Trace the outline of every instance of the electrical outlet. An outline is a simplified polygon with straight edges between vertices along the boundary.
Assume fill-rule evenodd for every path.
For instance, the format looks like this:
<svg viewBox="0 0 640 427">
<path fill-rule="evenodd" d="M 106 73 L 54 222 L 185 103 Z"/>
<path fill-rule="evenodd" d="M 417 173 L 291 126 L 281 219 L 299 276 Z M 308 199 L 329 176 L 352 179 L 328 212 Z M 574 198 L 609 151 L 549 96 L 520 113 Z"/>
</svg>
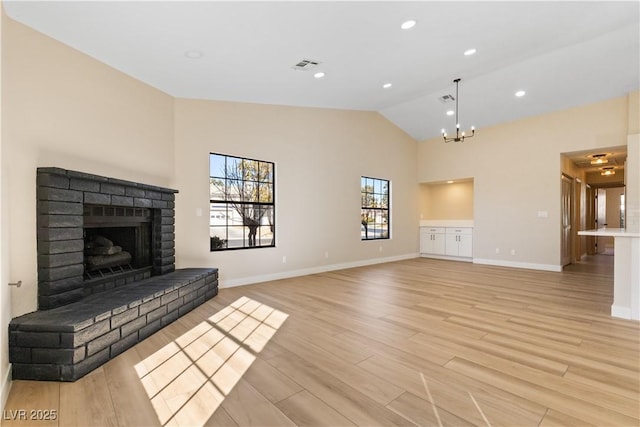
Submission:
<svg viewBox="0 0 640 427">
<path fill-rule="evenodd" d="M 516 255 L 516 250 L 515 249 L 511 249 L 511 255 Z"/>
<path fill-rule="evenodd" d="M 379 248 L 379 252 L 382 252 L 383 250 L 383 248 L 380 244 Z"/>
<path fill-rule="evenodd" d="M 282 263 L 285 264 L 286 264 L 287 260 L 287 258 L 285 254 L 282 258 Z"/>
<path fill-rule="evenodd" d="M 327 251 L 325 251 L 325 258 L 329 258 L 329 252 Z"/>
<path fill-rule="evenodd" d="M 496 248 L 495 251 L 496 254 L 499 254 L 500 253 L 500 249 L 498 248 Z"/>
</svg>

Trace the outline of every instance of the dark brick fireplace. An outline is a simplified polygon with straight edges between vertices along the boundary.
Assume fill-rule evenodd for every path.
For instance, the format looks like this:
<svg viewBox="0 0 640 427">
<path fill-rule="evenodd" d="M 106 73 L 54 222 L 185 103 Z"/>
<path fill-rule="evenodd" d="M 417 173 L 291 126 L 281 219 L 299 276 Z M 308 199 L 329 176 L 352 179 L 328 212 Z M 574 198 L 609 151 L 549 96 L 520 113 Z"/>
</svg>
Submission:
<svg viewBox="0 0 640 427">
<path fill-rule="evenodd" d="M 156 275 L 168 273 L 175 269 L 174 228 L 175 204 L 175 190 L 56 168 L 38 168 L 37 173 L 37 203 L 38 291 L 38 309 L 44 310 L 62 306 L 79 300 L 88 295 Z M 94 228 L 137 228 L 141 223 L 140 219 L 148 219 L 150 239 L 148 252 L 152 254 L 145 266 L 108 274 L 95 274 L 87 277 L 85 270 L 85 237 Z"/>
<path fill-rule="evenodd" d="M 216 295 L 218 291 L 217 268 L 175 269 L 175 232 L 174 223 L 176 190 L 56 168 L 37 168 L 37 215 L 38 311 L 15 318 L 9 324 L 9 354 L 14 379 L 74 381 Z"/>
</svg>

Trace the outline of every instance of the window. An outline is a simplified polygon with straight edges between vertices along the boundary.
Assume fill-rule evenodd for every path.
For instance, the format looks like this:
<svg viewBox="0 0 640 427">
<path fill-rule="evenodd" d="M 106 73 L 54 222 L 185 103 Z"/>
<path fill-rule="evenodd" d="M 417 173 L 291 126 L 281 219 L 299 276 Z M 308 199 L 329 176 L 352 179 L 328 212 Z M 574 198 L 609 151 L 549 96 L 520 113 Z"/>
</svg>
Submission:
<svg viewBox="0 0 640 427">
<path fill-rule="evenodd" d="M 213 153 L 210 156 L 210 251 L 266 247 L 275 247 L 275 208 L 274 193 L 275 171 L 274 163 Z"/>
<path fill-rule="evenodd" d="M 389 181 L 387 180 L 365 177 L 361 177 L 361 240 L 384 239 L 389 239 L 390 219 L 390 213 L 389 204 L 390 196 Z"/>
</svg>

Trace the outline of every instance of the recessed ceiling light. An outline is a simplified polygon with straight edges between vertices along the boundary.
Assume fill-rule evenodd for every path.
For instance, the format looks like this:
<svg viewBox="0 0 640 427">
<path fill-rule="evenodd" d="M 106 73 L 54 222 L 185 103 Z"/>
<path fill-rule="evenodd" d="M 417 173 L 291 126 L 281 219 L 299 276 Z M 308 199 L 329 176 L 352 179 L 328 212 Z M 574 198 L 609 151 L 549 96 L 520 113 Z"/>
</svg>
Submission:
<svg viewBox="0 0 640 427">
<path fill-rule="evenodd" d="M 201 51 L 195 50 L 189 50 L 191 51 L 186 51 L 185 54 L 186 57 L 192 59 L 198 59 L 203 57 L 203 53 Z"/>
<path fill-rule="evenodd" d="M 474 54 L 476 53 L 476 49 L 472 48 L 473 49 L 469 49 L 464 52 L 465 57 L 466 56 L 469 56 Z"/>
<path fill-rule="evenodd" d="M 325 73 L 323 72 L 318 72 L 314 74 L 314 77 L 317 79 L 323 78 L 325 75 Z"/>
<path fill-rule="evenodd" d="M 516 98 L 517 97 L 522 97 L 527 93 L 523 90 L 520 90 L 515 93 Z"/>
<path fill-rule="evenodd" d="M 451 116 L 455 114 L 453 110 L 448 110 L 446 113 L 447 116 Z"/>
<path fill-rule="evenodd" d="M 401 29 L 406 30 L 412 28 L 416 25 L 416 21 L 414 20 L 407 20 L 401 24 Z"/>
<path fill-rule="evenodd" d="M 391 87 L 392 87 L 392 83 L 385 83 L 382 87 L 385 89 L 387 89 Z"/>
<path fill-rule="evenodd" d="M 450 180 L 446 182 L 449 184 L 451 184 L 455 182 L 451 180 Z"/>
</svg>

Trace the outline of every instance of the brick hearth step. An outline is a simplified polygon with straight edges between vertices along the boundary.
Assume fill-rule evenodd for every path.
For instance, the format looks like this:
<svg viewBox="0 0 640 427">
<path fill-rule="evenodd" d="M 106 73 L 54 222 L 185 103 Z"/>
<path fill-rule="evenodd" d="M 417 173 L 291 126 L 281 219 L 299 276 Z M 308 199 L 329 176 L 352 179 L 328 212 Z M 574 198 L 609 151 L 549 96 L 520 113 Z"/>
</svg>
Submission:
<svg viewBox="0 0 640 427">
<path fill-rule="evenodd" d="M 74 381 L 121 353 L 217 294 L 218 290 L 218 270 L 190 268 L 179 270 L 92 295 L 80 301 L 53 309 L 33 312 L 13 319 L 9 324 L 10 356 L 13 379 L 67 381 Z"/>
</svg>

